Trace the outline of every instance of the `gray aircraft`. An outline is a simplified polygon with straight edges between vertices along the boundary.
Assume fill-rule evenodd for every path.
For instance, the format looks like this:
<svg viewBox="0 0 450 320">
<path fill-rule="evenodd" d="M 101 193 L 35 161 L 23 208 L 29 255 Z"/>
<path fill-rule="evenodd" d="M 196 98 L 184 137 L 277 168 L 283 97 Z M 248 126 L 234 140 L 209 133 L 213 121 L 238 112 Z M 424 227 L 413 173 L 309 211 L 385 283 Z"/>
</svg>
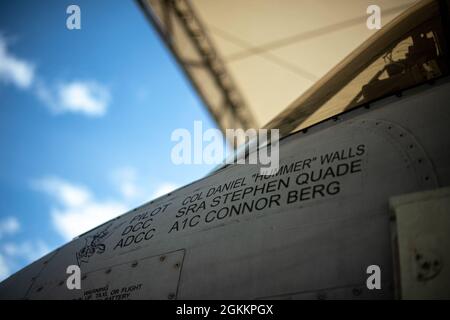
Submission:
<svg viewBox="0 0 450 320">
<path fill-rule="evenodd" d="M 449 26 L 448 1 L 419 1 L 378 31 L 268 123 L 264 128 L 279 129 L 279 168 L 270 174 L 261 174 L 262 164 L 225 164 L 204 178 L 147 203 L 85 233 L 16 273 L 0 284 L 0 299 L 385 299 L 450 298 L 450 129 Z M 68 288 L 69 266 L 78 266 L 81 272 L 81 289 Z M 256 150 L 244 149 L 235 156 L 245 162 Z M 146 13 L 147 1 L 139 1 Z M 260 151 L 273 146 L 260 144 Z"/>
</svg>

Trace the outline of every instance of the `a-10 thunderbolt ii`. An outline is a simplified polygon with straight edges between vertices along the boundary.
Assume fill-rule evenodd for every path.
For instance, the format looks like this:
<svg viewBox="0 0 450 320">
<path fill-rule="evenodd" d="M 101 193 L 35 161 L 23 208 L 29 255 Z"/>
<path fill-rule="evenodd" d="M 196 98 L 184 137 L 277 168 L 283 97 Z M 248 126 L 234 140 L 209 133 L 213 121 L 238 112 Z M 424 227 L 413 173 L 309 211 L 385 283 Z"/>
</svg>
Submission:
<svg viewBox="0 0 450 320">
<path fill-rule="evenodd" d="M 268 129 L 279 129 L 279 170 L 268 175 L 260 173 L 261 165 L 241 164 L 224 165 L 205 177 L 122 215 L 85 233 L 14 274 L 0 284 L 0 299 L 340 299 L 449 298 L 450 163 L 450 125 L 449 30 L 448 1 L 420 1 L 373 35 L 264 127 Z M 68 290 L 66 269 L 72 265 L 79 266 L 81 273 L 81 289 Z M 314 113 L 320 115 L 321 121 L 309 125 L 308 117 Z"/>
</svg>

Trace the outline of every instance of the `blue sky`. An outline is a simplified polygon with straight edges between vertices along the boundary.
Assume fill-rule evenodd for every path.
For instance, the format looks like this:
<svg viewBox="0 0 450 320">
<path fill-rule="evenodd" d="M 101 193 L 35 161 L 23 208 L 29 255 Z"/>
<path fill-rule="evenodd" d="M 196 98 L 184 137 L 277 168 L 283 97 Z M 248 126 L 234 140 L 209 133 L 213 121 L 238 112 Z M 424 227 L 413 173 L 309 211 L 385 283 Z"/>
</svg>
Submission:
<svg viewBox="0 0 450 320">
<path fill-rule="evenodd" d="M 203 176 L 214 167 L 206 165 L 177 166 L 171 163 L 170 152 L 175 143 L 170 140 L 172 131 L 178 128 L 186 128 L 192 131 L 194 120 L 201 120 L 205 129 L 214 128 L 215 124 L 177 65 L 174 59 L 146 20 L 134 1 L 64 1 L 60 0 L 32 1 L 0 1 L 0 244 L 0 280 L 6 277 L 47 252 L 56 248 L 81 232 L 172 189 L 183 185 Z M 81 30 L 67 30 L 66 25 L 66 9 L 72 3 L 81 7 Z"/>
</svg>

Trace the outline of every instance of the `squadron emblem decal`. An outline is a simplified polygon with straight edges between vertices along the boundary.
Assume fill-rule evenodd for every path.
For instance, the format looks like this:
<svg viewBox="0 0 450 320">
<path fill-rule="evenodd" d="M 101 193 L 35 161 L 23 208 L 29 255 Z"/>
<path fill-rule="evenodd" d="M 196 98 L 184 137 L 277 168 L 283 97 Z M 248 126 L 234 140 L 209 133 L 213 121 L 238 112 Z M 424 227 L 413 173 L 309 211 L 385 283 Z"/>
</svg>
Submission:
<svg viewBox="0 0 450 320">
<path fill-rule="evenodd" d="M 112 235 L 115 230 L 124 223 L 120 224 L 112 230 L 109 230 L 113 223 L 109 223 L 106 227 L 95 234 L 85 237 L 85 244 L 80 250 L 76 252 L 76 257 L 78 265 L 81 266 L 81 263 L 88 263 L 90 258 L 95 254 L 100 254 L 104 253 L 106 249 L 106 245 L 104 243 L 107 238 Z"/>
</svg>

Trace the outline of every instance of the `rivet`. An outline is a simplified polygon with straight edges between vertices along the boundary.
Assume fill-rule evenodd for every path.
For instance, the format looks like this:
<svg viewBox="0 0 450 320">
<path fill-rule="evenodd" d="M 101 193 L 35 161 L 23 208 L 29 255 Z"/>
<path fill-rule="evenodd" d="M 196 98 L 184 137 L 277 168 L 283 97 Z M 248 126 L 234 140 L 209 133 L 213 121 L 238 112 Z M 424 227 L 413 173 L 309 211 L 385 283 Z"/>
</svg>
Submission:
<svg viewBox="0 0 450 320">
<path fill-rule="evenodd" d="M 168 299 L 171 300 L 175 299 L 175 294 L 172 293 L 168 295 Z"/>
<path fill-rule="evenodd" d="M 180 267 L 180 263 L 176 263 L 174 266 L 175 268 L 179 268 Z"/>
<path fill-rule="evenodd" d="M 164 261 L 166 257 L 164 256 L 162 256 L 158 259 L 162 262 Z"/>
<path fill-rule="evenodd" d="M 363 291 L 359 288 L 353 288 L 352 293 L 354 294 L 352 295 L 359 296 L 360 296 L 362 292 Z"/>
<path fill-rule="evenodd" d="M 325 300 L 326 298 L 326 293 L 318 293 L 317 295 L 317 299 L 320 300 Z"/>
</svg>

